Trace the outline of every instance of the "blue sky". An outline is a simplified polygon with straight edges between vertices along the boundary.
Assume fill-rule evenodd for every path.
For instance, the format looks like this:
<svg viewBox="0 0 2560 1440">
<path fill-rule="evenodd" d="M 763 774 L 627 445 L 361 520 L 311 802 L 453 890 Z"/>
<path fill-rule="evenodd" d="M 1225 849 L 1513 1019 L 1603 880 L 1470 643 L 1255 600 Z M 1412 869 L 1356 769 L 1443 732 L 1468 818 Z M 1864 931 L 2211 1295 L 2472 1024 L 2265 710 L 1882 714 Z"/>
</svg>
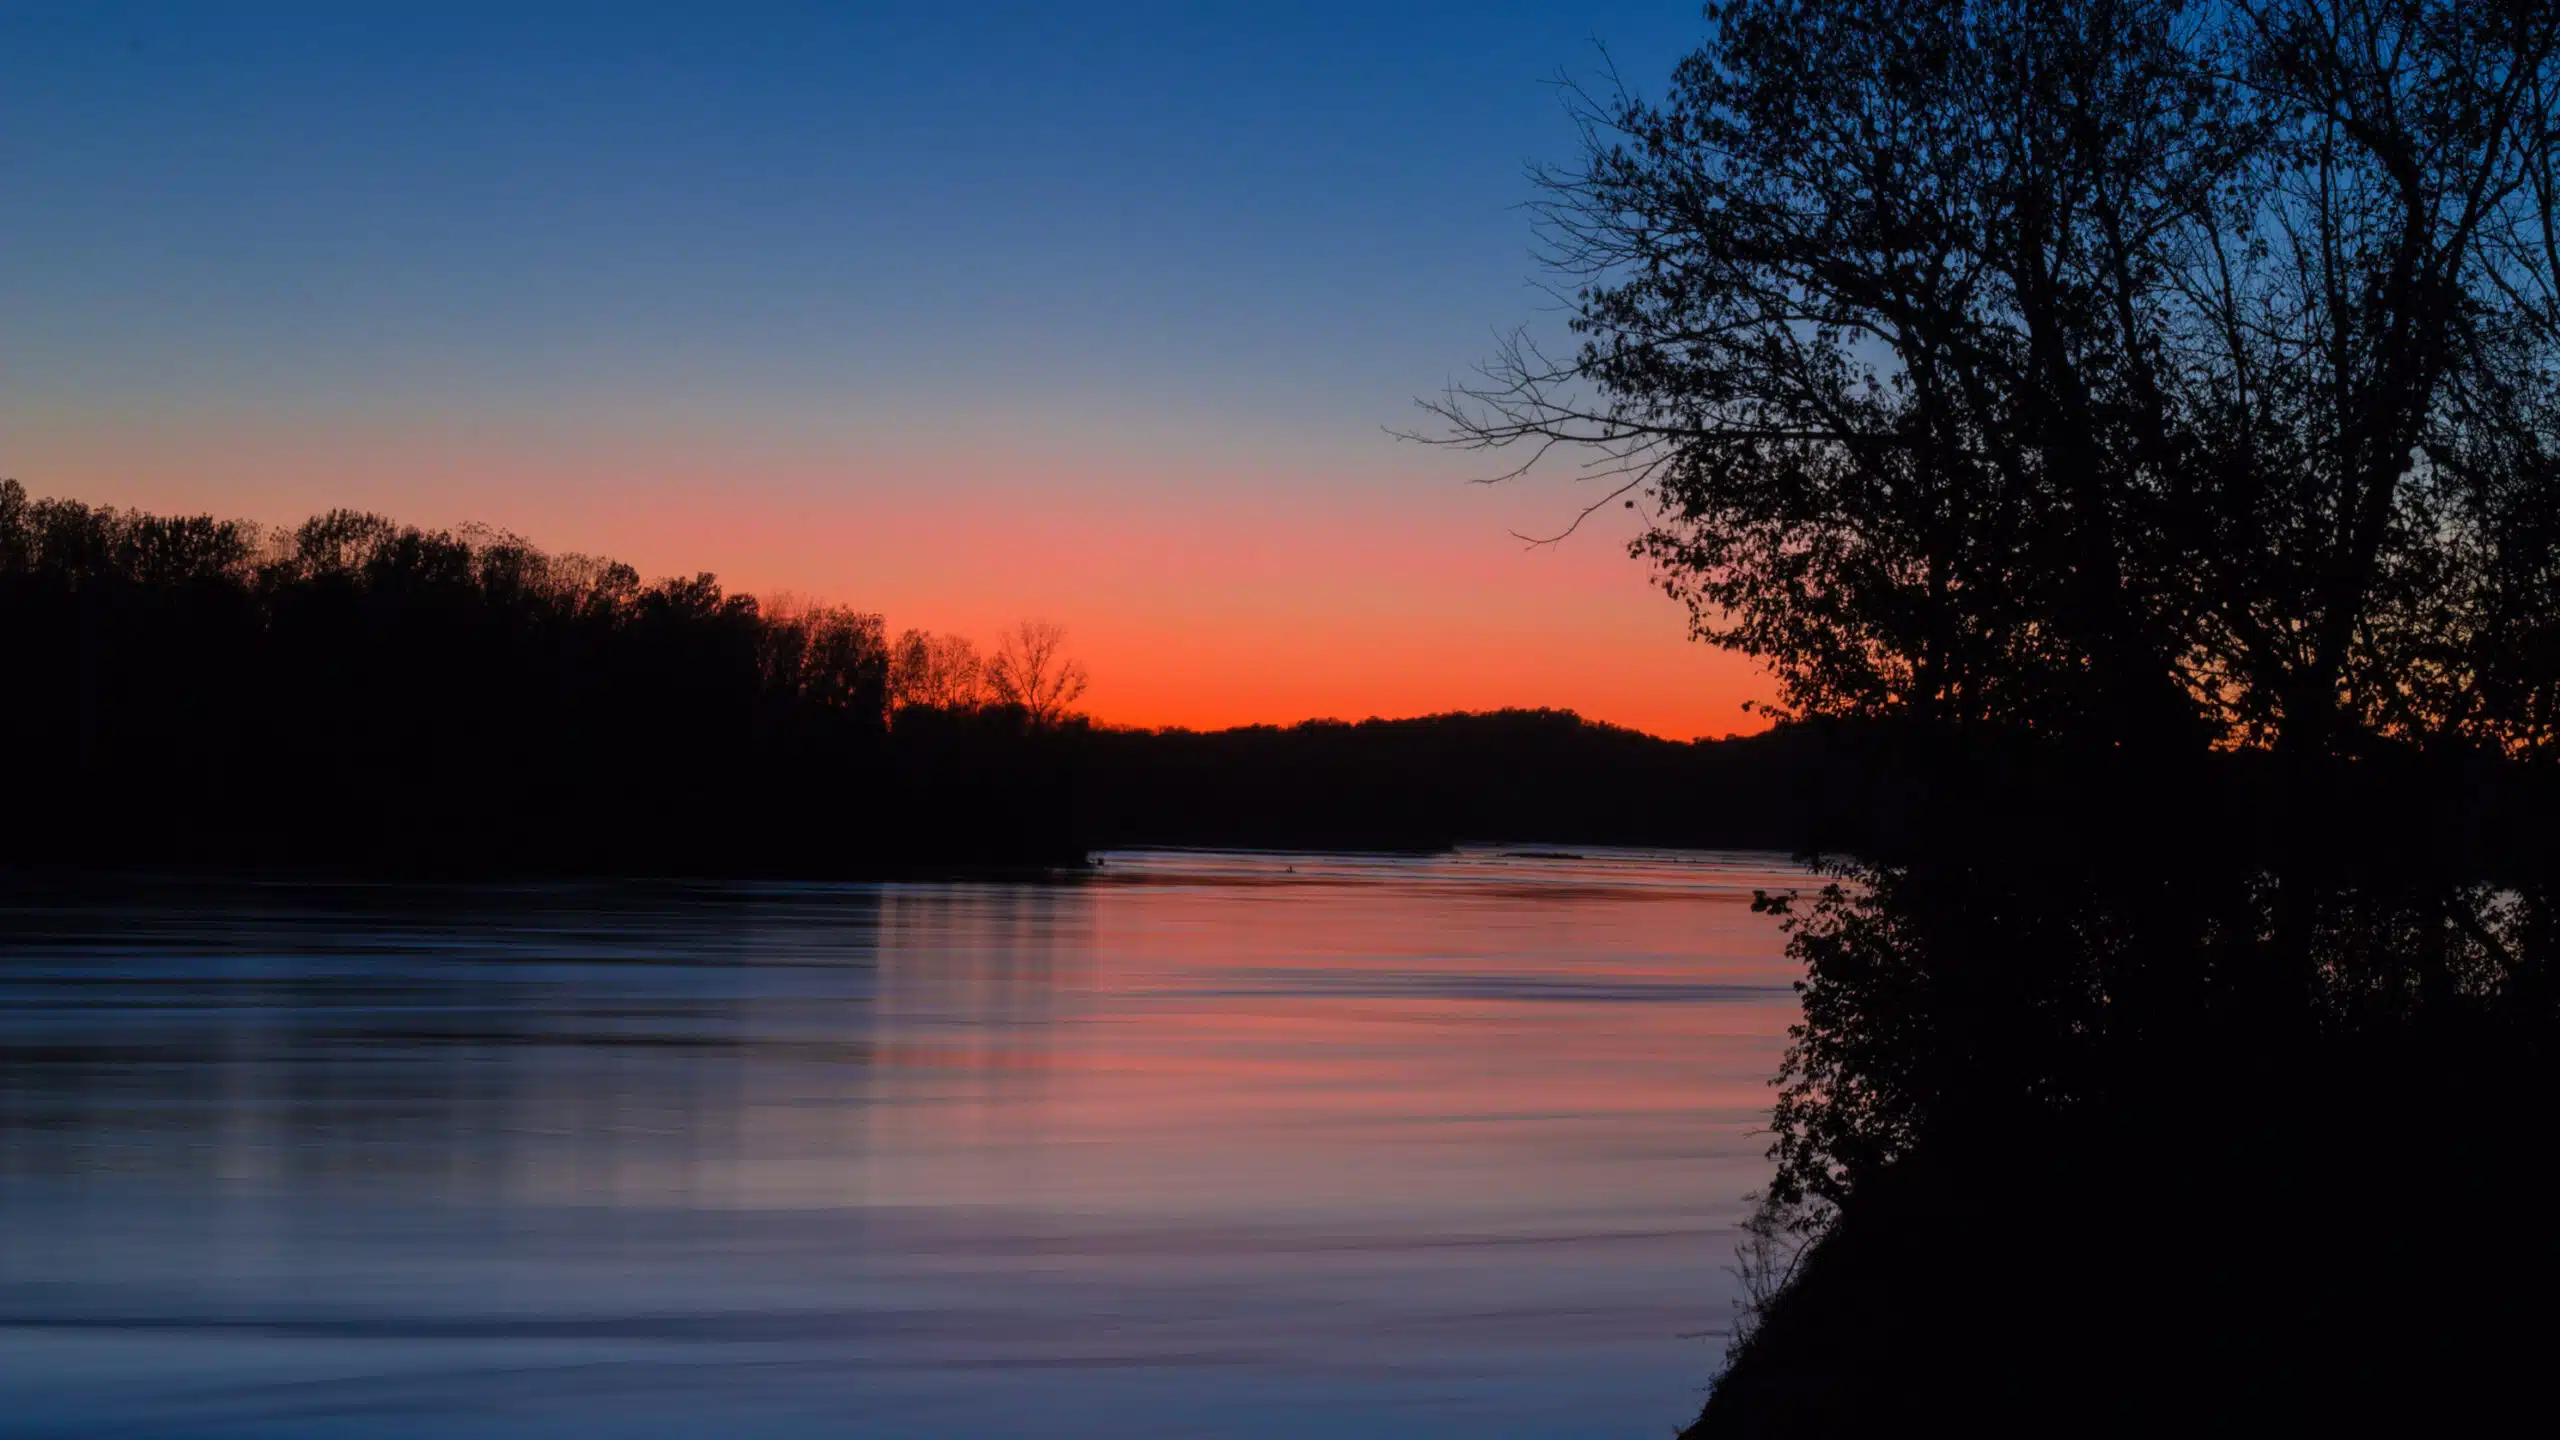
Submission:
<svg viewBox="0 0 2560 1440">
<path fill-rule="evenodd" d="M 402 398 L 421 380 L 474 402 L 603 386 L 838 393 L 842 386 L 963 411 L 996 399 L 1151 408 L 1143 397 L 1272 419 L 1380 423 L 1530 305 L 1524 165 L 1571 152 L 1550 80 L 1592 61 L 1595 36 L 1664 68 L 1699 22 L 1675 2 L 1613 5 L 883 6 L 11 4 L 0 11 L 0 150 L 12 196 L 5 304 L 36 373 L 221 394 L 267 386 Z"/>
<path fill-rule="evenodd" d="M 651 550 L 661 533 L 618 520 L 624 485 L 662 498 L 736 456 L 721 485 L 789 506 L 891 504 L 920 486 L 1018 504 L 1205 506 L 1258 487 L 1336 504 L 1356 527 L 1370 504 L 1443 508 L 1446 524 L 1508 554 L 1508 529 L 1570 511 L 1567 493 L 1465 494 L 1462 468 L 1382 435 L 1484 351 L 1496 329 L 1538 317 L 1525 168 L 1574 151 L 1554 80 L 1598 68 L 1600 41 L 1633 78 L 1657 83 L 1702 30 L 1696 3 L 1271 5 L 52 4 L 0 2 L 0 466 L 37 489 L 266 515 L 344 497 L 442 523 L 495 510 L 560 545 Z M 751 581 L 860 591 L 753 537 L 722 532 L 710 556 Z"/>
</svg>

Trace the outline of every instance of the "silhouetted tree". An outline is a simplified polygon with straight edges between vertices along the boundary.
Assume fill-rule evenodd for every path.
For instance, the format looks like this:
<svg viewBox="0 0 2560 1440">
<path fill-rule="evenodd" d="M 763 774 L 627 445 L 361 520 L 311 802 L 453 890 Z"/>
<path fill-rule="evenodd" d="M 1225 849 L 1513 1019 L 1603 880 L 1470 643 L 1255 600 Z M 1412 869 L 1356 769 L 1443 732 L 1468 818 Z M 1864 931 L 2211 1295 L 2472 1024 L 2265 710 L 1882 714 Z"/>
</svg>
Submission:
<svg viewBox="0 0 2560 1440">
<path fill-rule="evenodd" d="M 986 669 L 973 642 L 962 636 L 911 629 L 902 633 L 892 648 L 890 682 L 893 703 L 898 709 L 912 706 L 951 711 L 973 710 L 984 704 L 988 695 Z"/>
<path fill-rule="evenodd" d="M 1710 7 L 1710 35 L 1657 105 L 1615 89 L 1586 99 L 1590 146 L 1579 166 L 1546 175 L 1543 214 L 1580 348 L 1553 359 L 1522 338 L 1440 406 L 1456 443 L 1498 448 L 1598 447 L 1617 498 L 1647 503 L 1653 523 L 1637 547 L 1691 608 L 1698 635 L 1762 659 L 1799 714 L 1894 713 L 2122 738 L 2232 739 L 2355 754 L 2376 738 L 2456 737 L 2510 750 L 2548 747 L 2560 688 L 2560 499 L 2560 258 L 2550 218 L 2560 193 L 2560 8 L 2467 0 L 2075 0 L 1906 5 L 1883 0 L 1739 0 Z"/>
<path fill-rule="evenodd" d="M 29 524 L 28 499 L 22 483 L 13 478 L 0 479 L 0 573 L 18 573 L 27 568 L 31 559 L 30 548 L 33 542 Z"/>
<path fill-rule="evenodd" d="M 874 721 L 885 717 L 889 705 L 891 661 L 882 616 L 841 607 L 790 602 L 762 605 L 761 659 L 767 689 L 825 711 Z"/>
<path fill-rule="evenodd" d="M 1065 653 L 1065 630 L 1049 621 L 1023 620 L 1002 635 L 993 658 L 986 667 L 986 685 L 997 703 L 1020 708 L 1035 726 L 1054 726 L 1066 717 L 1070 705 L 1084 693 L 1089 679 L 1084 667 Z"/>
<path fill-rule="evenodd" d="M 2270 1196 L 2277 1225 L 2315 1229 L 2359 1152 L 2351 1093 L 2427 1094 L 2399 1113 L 2452 1115 L 2447 1190 L 2495 1198 L 2488 1158 L 2541 1102 L 2560 930 L 2547 772 L 2560 752 L 2560 7 L 2493 0 L 1954 0 L 1730 0 L 1657 102 L 1615 85 L 1582 94 L 1583 159 L 1542 177 L 1544 227 L 1577 342 L 1568 356 L 1515 337 L 1475 384 L 1439 401 L 1444 442 L 1540 456 L 1596 450 L 1607 503 L 1645 507 L 1644 555 L 1705 638 L 1764 661 L 1794 715 L 1909 720 L 1913 827 L 1873 829 L 1818 896 L 1776 897 L 1807 975 L 1774 1123 L 1779 1172 L 1757 1232 L 1819 1231 L 1717 1409 L 1739 1433 L 1835 1433 L 1853 1419 L 1827 1398 L 1857 1393 L 1872 1423 L 1908 1393 L 1980 1397 L 1926 1325 L 1866 1330 L 1910 1288 L 1949 1282 L 1911 1258 L 1955 1230 L 2000 1247 L 1998 1226 L 1944 1224 L 2025 1193 L 2069 1208 L 2072 1222 L 1981 1263 L 2019 1283 L 1966 1316 L 2085 1390 L 2117 1332 L 2081 1305 L 2061 1347 L 2035 1337 L 2036 1271 L 2100 1263 L 2086 1240 L 2137 1226 L 2123 1177 L 2189 1163 L 2165 1137 L 2198 1123 L 2248 1139 L 2214 1154 L 2179 1203 Z M 2199 1305 L 2212 1341 L 2318 1312 L 2276 1278 L 2224 1291 L 2217 1271 Z M 2369 1322 L 2393 1309 L 2349 1288 L 2326 1298 Z M 2098 1310 L 2147 1280 L 2112 1268 Z"/>
</svg>

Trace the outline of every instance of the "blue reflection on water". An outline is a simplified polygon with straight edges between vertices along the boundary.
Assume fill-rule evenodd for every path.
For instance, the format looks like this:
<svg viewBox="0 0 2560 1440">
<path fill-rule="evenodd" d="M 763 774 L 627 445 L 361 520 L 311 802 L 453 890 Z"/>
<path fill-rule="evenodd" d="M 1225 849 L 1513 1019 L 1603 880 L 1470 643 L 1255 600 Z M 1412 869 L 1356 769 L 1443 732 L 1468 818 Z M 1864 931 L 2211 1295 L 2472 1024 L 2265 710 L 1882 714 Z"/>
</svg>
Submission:
<svg viewBox="0 0 2560 1440">
<path fill-rule="evenodd" d="M 1761 1177 L 1766 1084 L 1795 1007 L 1773 927 L 1746 906 L 1752 888 L 1803 883 L 1772 857 L 1624 852 L 1524 856 L 1476 850 L 1426 859 L 1125 853 L 1077 882 L 867 886 L 335 886 L 136 881 L 0 889 L 0 1404 L 12 1434 L 1626 1435 L 1664 1432 L 1692 1412 L 1730 1318 L 1732 1225 Z"/>
</svg>

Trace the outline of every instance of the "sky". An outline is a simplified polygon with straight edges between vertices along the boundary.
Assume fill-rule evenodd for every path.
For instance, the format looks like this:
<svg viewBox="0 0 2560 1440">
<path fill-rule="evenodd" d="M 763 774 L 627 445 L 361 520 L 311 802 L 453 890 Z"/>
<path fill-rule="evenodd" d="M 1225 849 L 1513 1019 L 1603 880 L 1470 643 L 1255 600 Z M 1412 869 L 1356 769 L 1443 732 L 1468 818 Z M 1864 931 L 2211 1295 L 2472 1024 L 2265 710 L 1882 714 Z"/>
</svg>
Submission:
<svg viewBox="0 0 2560 1440">
<path fill-rule="evenodd" d="M 1687 640 L 1687 617 L 1624 552 L 1634 518 L 1614 510 L 1561 546 L 1527 547 L 1580 508 L 1570 472 L 1487 487 L 1498 462 L 1394 439 L 1512 325 L 1558 326 L 1534 263 L 1527 168 L 1575 151 L 1555 81 L 1613 61 L 1635 83 L 1657 85 L 1702 31 L 1696 0 L 1330 4 L 133 4 L 0 2 L 0 469 L 38 494 L 285 523 L 342 504 L 436 526 L 478 521 L 662 574 L 715 570 L 731 587 L 855 604 L 906 625 L 989 637 L 1017 617 L 1056 620 L 1095 676 L 1085 706 L 1109 723 L 1199 726 L 1547 705 L 1682 738 L 1757 728 L 1741 705 L 1770 688 L 1746 662 Z"/>
</svg>

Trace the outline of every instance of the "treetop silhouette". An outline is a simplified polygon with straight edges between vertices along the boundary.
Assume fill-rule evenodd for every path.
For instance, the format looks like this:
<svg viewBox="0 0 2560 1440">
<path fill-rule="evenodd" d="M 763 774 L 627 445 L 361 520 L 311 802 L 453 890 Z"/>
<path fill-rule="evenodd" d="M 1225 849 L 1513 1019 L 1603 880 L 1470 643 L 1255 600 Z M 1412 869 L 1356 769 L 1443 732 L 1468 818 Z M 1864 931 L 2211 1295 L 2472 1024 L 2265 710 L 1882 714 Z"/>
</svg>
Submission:
<svg viewBox="0 0 2560 1440">
<path fill-rule="evenodd" d="M 1445 442 L 1542 456 L 1559 446 L 1600 451 L 1611 500 L 1642 500 L 1651 523 L 1635 547 L 1691 610 L 1698 635 L 1763 660 L 1797 714 L 1898 714 L 2095 736 L 2359 753 L 2378 740 L 2459 741 L 2513 753 L 2546 753 L 2560 712 L 2560 255 L 2550 218 L 2560 194 L 2560 12 L 2536 4 L 2325 0 L 1988 0 L 1921 8 L 1864 0 L 1739 0 L 1711 6 L 1709 38 L 1655 103 L 1614 85 L 1580 94 L 1588 145 L 1580 163 L 1544 174 L 1540 217 L 1579 346 L 1554 358 L 1523 336 L 1441 403 Z"/>
<path fill-rule="evenodd" d="M 15 480 L 0 482 L 0 643 L 13 689 L 0 714 L 0 747 L 29 762 L 5 856 L 45 862 L 279 864 L 415 871 L 850 872 L 953 863 L 1066 861 L 1080 856 L 1068 763 L 1052 735 L 1073 723 L 1064 653 L 1050 649 L 1040 712 L 988 692 L 966 640 L 909 633 L 893 650 L 881 616 L 857 609 L 729 592 L 709 573 L 645 582 L 627 564 L 545 552 L 519 537 L 479 527 L 435 532 L 340 508 L 287 529 L 30 499 Z M 941 666 L 927 682 L 910 662 L 919 645 Z"/>
</svg>

